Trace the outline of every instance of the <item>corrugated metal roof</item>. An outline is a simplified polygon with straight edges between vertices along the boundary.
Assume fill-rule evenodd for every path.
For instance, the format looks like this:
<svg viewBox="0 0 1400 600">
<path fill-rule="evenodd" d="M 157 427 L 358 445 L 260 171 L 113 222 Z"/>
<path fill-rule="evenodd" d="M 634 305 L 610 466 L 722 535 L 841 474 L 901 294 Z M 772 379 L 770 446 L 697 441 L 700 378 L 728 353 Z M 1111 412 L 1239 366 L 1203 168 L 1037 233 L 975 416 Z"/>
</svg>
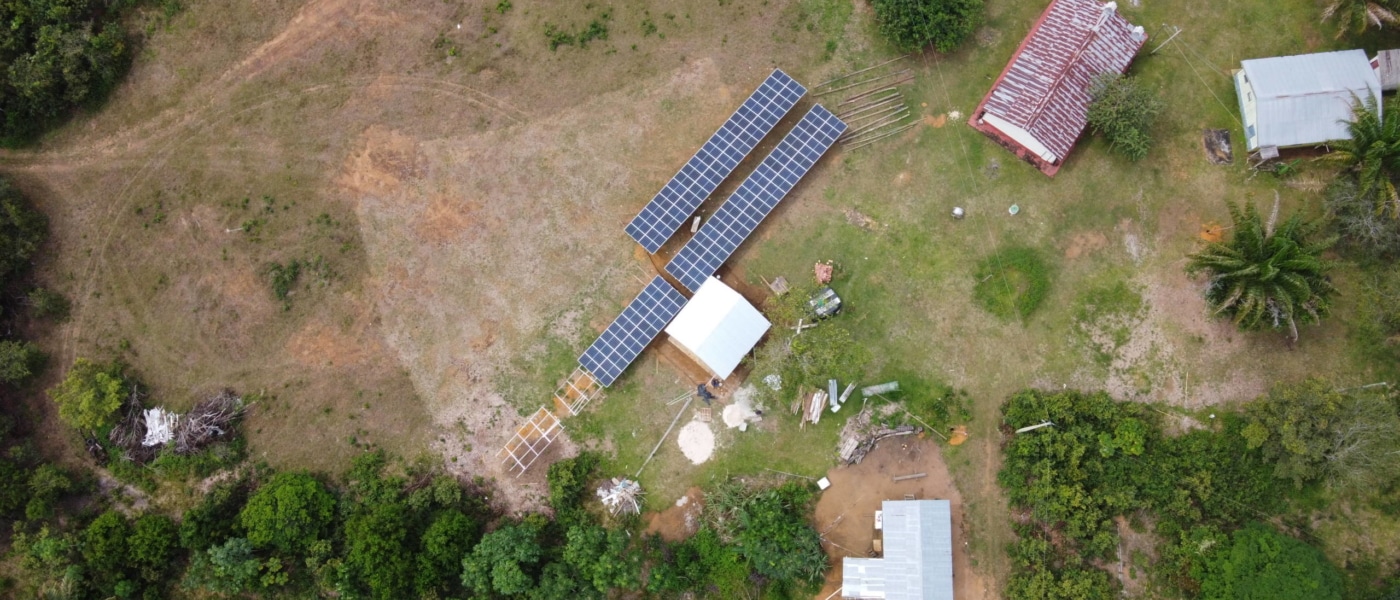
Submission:
<svg viewBox="0 0 1400 600">
<path fill-rule="evenodd" d="M 1061 160 L 1067 155 L 1087 124 L 1087 110 L 1091 100 L 1088 89 L 1092 79 L 1100 73 L 1125 71 L 1146 37 L 1134 34 L 1134 26 L 1107 5 L 1091 0 L 1054 0 L 1045 11 L 984 101 L 983 109 L 1030 133 Z"/>
<path fill-rule="evenodd" d="M 1246 60 L 1241 63 L 1256 99 L 1258 145 L 1284 147 L 1319 144 L 1348 137 L 1345 122 L 1351 119 L 1353 106 L 1357 98 L 1374 97 L 1379 107 L 1381 95 L 1380 82 L 1363 50 L 1348 50 L 1335 52 Z"/>
<path fill-rule="evenodd" d="M 843 558 L 843 596 L 847 598 L 882 598 L 888 600 L 953 600 L 952 536 L 951 507 L 949 500 L 914 500 L 910 501 L 883 501 L 882 506 L 883 513 L 884 555 L 881 559 Z"/>
</svg>

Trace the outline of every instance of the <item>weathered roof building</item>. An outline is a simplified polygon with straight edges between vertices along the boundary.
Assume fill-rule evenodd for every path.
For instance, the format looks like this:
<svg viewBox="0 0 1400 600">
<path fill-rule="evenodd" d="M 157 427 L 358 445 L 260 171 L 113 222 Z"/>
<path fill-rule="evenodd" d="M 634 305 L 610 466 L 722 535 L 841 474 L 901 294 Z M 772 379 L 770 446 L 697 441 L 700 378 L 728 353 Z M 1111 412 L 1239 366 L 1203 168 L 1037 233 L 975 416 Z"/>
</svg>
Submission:
<svg viewBox="0 0 1400 600">
<path fill-rule="evenodd" d="M 1273 154 L 1280 148 L 1320 145 L 1330 141 L 1349 138 L 1345 123 L 1352 119 L 1352 111 L 1357 99 L 1373 98 L 1379 110 L 1382 91 L 1377 72 L 1363 50 L 1347 50 L 1334 52 L 1245 60 L 1234 76 L 1248 151 L 1263 150 L 1266 155 Z"/>
<path fill-rule="evenodd" d="M 1087 114 L 1090 101 L 1089 88 L 1093 78 L 1102 73 L 1123 73 L 1146 40 L 1145 31 L 1118 14 L 1114 1 L 1103 4 L 1093 0 L 1053 0 L 1037 21 L 989 92 L 969 118 L 968 123 L 1051 177 L 1056 173 L 1087 125 Z"/>
<path fill-rule="evenodd" d="M 900 600 L 953 600 L 953 571 L 951 505 L 948 500 L 914 500 L 888 501 L 882 503 L 883 558 L 844 558 L 842 565 L 842 594 L 845 598 Z"/>
</svg>

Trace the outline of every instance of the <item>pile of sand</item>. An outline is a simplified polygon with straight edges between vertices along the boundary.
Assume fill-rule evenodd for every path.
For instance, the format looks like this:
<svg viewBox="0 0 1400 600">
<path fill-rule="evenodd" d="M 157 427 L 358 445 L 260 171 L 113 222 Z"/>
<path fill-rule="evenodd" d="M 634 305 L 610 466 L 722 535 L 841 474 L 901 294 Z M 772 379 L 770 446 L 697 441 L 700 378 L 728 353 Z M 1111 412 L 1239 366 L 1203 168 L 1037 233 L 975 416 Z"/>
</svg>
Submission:
<svg viewBox="0 0 1400 600">
<path fill-rule="evenodd" d="M 725 407 L 722 412 L 722 418 L 727 427 L 736 428 L 746 421 L 757 420 L 757 414 L 754 409 L 753 402 L 756 390 L 750 386 L 744 386 L 733 395 L 733 403 Z"/>
<path fill-rule="evenodd" d="M 715 436 L 708 424 L 697 420 L 689 423 L 681 429 L 678 435 L 678 443 L 685 456 L 694 464 L 702 464 L 710 458 L 714 450 L 715 444 Z"/>
</svg>

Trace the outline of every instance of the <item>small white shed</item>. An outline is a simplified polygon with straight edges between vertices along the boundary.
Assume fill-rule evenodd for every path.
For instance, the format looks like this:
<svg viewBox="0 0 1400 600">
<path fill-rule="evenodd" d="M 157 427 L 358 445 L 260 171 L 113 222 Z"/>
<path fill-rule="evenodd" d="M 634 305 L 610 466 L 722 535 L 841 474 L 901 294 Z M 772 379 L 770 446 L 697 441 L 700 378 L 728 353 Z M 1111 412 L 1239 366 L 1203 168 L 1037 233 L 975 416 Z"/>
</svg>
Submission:
<svg viewBox="0 0 1400 600">
<path fill-rule="evenodd" d="M 713 375 L 722 379 L 727 378 L 772 325 L 764 316 L 738 293 L 715 278 L 709 277 L 665 330 L 673 343 Z"/>
</svg>

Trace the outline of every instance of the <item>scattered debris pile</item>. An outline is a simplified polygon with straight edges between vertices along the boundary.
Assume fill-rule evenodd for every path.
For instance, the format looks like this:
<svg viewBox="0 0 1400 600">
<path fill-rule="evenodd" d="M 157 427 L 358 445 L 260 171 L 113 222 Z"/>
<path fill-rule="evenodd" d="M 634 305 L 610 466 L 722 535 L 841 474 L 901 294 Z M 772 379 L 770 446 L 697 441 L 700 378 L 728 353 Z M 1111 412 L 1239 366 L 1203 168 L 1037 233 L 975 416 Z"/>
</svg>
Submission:
<svg viewBox="0 0 1400 600">
<path fill-rule="evenodd" d="M 912 425 L 903 425 L 891 428 L 877 425 L 872 420 L 873 409 L 867 408 L 848 420 L 840 435 L 838 443 L 838 455 L 845 464 L 858 464 L 881 440 L 891 437 L 922 433 L 923 429 Z M 888 405 L 880 410 L 883 412 L 894 405 Z"/>
<path fill-rule="evenodd" d="M 189 413 L 182 415 L 157 407 L 143 410 L 142 401 L 144 394 L 134 388 L 123 407 L 122 417 L 109 433 L 108 440 L 122 452 L 123 457 L 138 463 L 146 463 L 158 456 L 162 448 L 171 447 L 177 454 L 186 455 L 191 454 L 212 443 L 224 439 L 233 432 L 233 424 L 243 414 L 244 406 L 241 397 L 231 390 L 226 389 L 196 404 Z"/>
<path fill-rule="evenodd" d="M 640 514 L 640 508 L 639 499 L 643 493 L 641 486 L 635 481 L 624 478 L 613 478 L 597 489 L 597 494 L 600 499 L 613 515 L 617 515 L 621 513 L 630 514 Z"/>
</svg>

